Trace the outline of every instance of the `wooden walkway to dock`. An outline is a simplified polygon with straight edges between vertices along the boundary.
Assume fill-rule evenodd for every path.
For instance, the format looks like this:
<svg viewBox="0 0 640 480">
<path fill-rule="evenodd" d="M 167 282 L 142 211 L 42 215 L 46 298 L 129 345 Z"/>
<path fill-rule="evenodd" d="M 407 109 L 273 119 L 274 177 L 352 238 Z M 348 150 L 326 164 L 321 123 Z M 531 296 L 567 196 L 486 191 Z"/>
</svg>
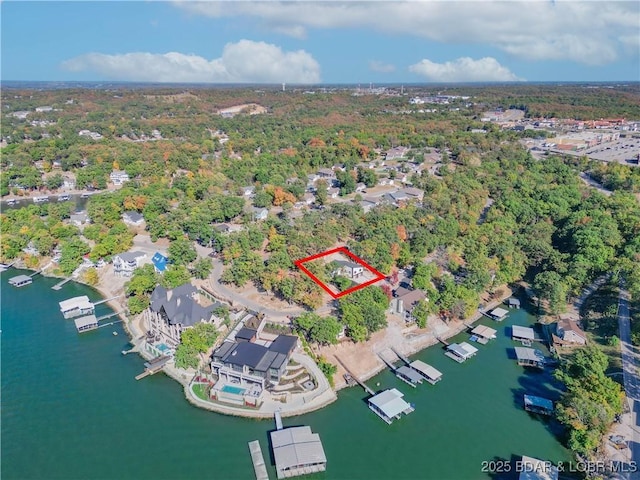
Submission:
<svg viewBox="0 0 640 480">
<path fill-rule="evenodd" d="M 122 296 L 123 295 L 118 295 L 113 297 L 101 300 L 97 302 L 93 302 L 93 305 L 96 306 L 118 298 Z"/>
<path fill-rule="evenodd" d="M 351 373 L 346 365 L 339 359 L 337 355 L 334 355 L 334 357 L 351 377 L 368 393 L 373 396 L 374 394 L 375 396 L 375 391 L 374 391 L 370 388 L 368 386 L 352 373 Z"/>
<path fill-rule="evenodd" d="M 258 440 L 255 440 L 248 443 L 249 448 L 254 469 L 256 480 L 269 480 L 268 474 L 262 451 Z"/>
<path fill-rule="evenodd" d="M 29 277 L 34 277 L 36 275 L 41 273 L 42 271 L 43 270 L 39 270 L 29 275 Z"/>
<path fill-rule="evenodd" d="M 448 342 L 440 337 L 436 337 L 437 340 L 441 343 L 446 346 L 449 346 L 450 345 L 449 342 Z"/>
<path fill-rule="evenodd" d="M 64 279 L 52 287 L 50 287 L 54 290 L 59 290 L 63 287 L 62 286 L 73 279 L 72 277 L 67 277 L 69 278 Z"/>
<path fill-rule="evenodd" d="M 411 362 L 410 362 L 409 358 L 405 356 L 398 351 L 393 347 L 390 347 L 391 350 L 395 353 L 397 357 L 405 363 L 405 364 L 410 365 Z"/>
</svg>

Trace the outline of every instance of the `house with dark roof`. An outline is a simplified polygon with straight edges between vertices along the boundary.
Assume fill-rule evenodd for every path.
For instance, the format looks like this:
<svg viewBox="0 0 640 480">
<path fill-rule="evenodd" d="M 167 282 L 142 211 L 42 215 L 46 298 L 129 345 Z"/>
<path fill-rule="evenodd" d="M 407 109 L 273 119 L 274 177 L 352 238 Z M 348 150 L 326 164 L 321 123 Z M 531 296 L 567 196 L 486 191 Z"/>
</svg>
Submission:
<svg viewBox="0 0 640 480">
<path fill-rule="evenodd" d="M 415 290 L 400 286 L 393 293 L 393 297 L 390 304 L 393 313 L 401 316 L 408 322 L 416 321 L 412 313 L 413 310 L 421 300 L 427 300 L 426 293 L 420 290 Z"/>
<path fill-rule="evenodd" d="M 151 259 L 155 269 L 158 273 L 162 273 L 166 270 L 168 262 L 168 257 L 165 256 L 158 252 L 156 252 Z"/>
<path fill-rule="evenodd" d="M 148 332 L 148 336 L 157 342 L 161 341 L 170 347 L 176 347 L 180 342 L 182 332 L 201 322 L 219 324 L 223 321 L 214 316 L 213 312 L 223 304 L 217 303 L 207 306 L 202 306 L 199 302 L 199 293 L 195 286 L 188 283 L 170 290 L 158 284 L 152 293 L 149 307 L 144 313 L 144 319 Z"/>
<path fill-rule="evenodd" d="M 239 333 L 243 337 L 249 336 L 241 332 L 248 329 L 243 328 L 237 333 L 235 342 L 226 341 L 212 353 L 211 370 L 222 380 L 228 383 L 243 385 L 258 385 L 263 389 L 268 386 L 278 384 L 285 373 L 289 359 L 298 343 L 298 337 L 289 335 L 278 335 L 268 347 L 243 339 L 238 338 Z"/>
<path fill-rule="evenodd" d="M 132 276 L 134 270 L 141 265 L 146 256 L 145 252 L 135 251 L 133 252 L 125 252 L 118 254 L 113 257 L 113 261 L 114 273 L 119 276 L 128 277 Z"/>
</svg>

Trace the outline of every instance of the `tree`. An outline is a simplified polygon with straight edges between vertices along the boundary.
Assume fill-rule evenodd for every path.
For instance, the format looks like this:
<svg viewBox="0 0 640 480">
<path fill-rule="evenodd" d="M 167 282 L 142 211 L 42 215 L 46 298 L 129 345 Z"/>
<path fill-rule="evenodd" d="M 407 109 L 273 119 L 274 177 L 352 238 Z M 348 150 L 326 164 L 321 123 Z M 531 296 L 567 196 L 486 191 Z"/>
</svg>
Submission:
<svg viewBox="0 0 640 480">
<path fill-rule="evenodd" d="M 193 265 L 192 272 L 194 276 L 198 279 L 205 279 L 209 276 L 211 272 L 213 267 L 212 262 L 210 258 L 203 258 L 196 261 Z"/>
<path fill-rule="evenodd" d="M 316 203 L 321 206 L 326 204 L 328 197 L 327 184 L 326 180 L 321 180 L 317 181 L 315 194 L 316 198 Z"/>
<path fill-rule="evenodd" d="M 435 264 L 431 263 L 427 264 L 423 263 L 420 263 L 415 266 L 412 279 L 412 284 L 414 288 L 423 290 L 428 288 L 431 284 L 431 280 L 433 276 L 437 272 L 437 268 Z"/>
<path fill-rule="evenodd" d="M 171 243 L 168 249 L 169 257 L 174 265 L 185 265 L 191 262 L 197 258 L 197 254 L 192 242 L 191 242 L 185 238 L 179 238 Z"/>
<path fill-rule="evenodd" d="M 191 278 L 190 273 L 184 265 L 169 265 L 161 277 L 160 282 L 165 288 L 172 289 L 189 282 Z"/>
<path fill-rule="evenodd" d="M 146 264 L 139 268 L 135 269 L 131 278 L 125 285 L 125 290 L 126 294 L 140 297 L 153 291 L 158 282 L 158 276 L 155 271 L 154 266 L 150 264 Z"/>
<path fill-rule="evenodd" d="M 415 318 L 417 326 L 420 328 L 425 328 L 428 320 L 429 310 L 428 302 L 424 300 L 420 300 L 413 308 L 411 314 Z"/>
<path fill-rule="evenodd" d="M 541 299 L 549 301 L 549 306 L 551 313 L 555 314 L 559 313 L 566 307 L 567 287 L 558 273 L 554 271 L 545 271 L 536 275 L 534 279 L 533 286 L 537 296 Z"/>
</svg>

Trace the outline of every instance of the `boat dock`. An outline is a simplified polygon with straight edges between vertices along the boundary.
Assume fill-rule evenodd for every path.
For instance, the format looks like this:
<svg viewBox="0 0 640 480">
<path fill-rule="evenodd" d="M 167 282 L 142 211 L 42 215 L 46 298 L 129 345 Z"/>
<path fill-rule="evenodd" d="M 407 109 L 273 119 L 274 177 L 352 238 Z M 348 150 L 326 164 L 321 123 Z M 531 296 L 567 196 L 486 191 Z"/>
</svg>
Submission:
<svg viewBox="0 0 640 480">
<path fill-rule="evenodd" d="M 14 277 L 13 277 L 8 280 L 9 284 L 16 287 L 22 287 L 31 284 L 33 280 L 32 280 L 31 276 L 23 275 L 19 275 Z"/>
<path fill-rule="evenodd" d="M 416 388 L 416 384 L 421 384 L 423 379 L 420 375 L 407 365 L 404 365 L 400 367 L 395 367 L 393 363 L 384 358 L 381 354 L 378 354 L 379 358 L 387 365 L 398 378 L 414 388 Z"/>
<path fill-rule="evenodd" d="M 283 425 L 281 415 L 279 410 L 277 410 L 274 412 L 274 416 L 276 427 L 277 430 L 281 430 L 283 429 Z"/>
<path fill-rule="evenodd" d="M 420 375 L 420 379 L 419 384 L 423 378 L 432 385 L 440 381 L 442 377 L 442 373 L 433 367 L 419 360 L 411 362 L 409 358 L 403 355 L 394 348 L 390 347 L 393 352 L 406 364 L 406 367 L 416 372 Z"/>
<path fill-rule="evenodd" d="M 72 277 L 67 277 L 69 278 L 64 279 L 52 287 L 53 290 L 60 290 L 64 284 L 65 285 L 68 282 L 72 280 Z"/>
<path fill-rule="evenodd" d="M 334 357 L 340 364 L 351 377 L 352 378 L 369 394 L 373 396 L 376 393 L 363 382 L 350 372 L 344 363 L 335 355 L 334 356 Z"/>
<path fill-rule="evenodd" d="M 170 360 L 171 357 L 165 356 L 160 356 L 149 361 L 144 363 L 145 371 L 135 377 L 136 380 L 139 380 L 149 375 L 153 375 L 162 369 L 166 363 Z"/>
<path fill-rule="evenodd" d="M 262 451 L 258 440 L 255 440 L 248 443 L 249 448 L 252 461 L 256 478 L 256 480 L 269 480 L 268 474 Z"/>
</svg>

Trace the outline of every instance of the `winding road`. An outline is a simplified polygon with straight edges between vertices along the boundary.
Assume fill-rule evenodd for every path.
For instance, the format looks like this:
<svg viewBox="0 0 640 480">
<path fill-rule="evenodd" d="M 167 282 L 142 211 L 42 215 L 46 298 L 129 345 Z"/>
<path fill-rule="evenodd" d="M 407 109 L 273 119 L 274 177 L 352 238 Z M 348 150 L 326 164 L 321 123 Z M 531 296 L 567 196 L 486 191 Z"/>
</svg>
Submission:
<svg viewBox="0 0 640 480">
<path fill-rule="evenodd" d="M 624 385 L 625 390 L 631 413 L 623 415 L 622 420 L 625 425 L 628 429 L 627 435 L 628 443 L 631 453 L 631 460 L 640 468 L 640 420 L 639 416 L 640 412 L 640 377 L 637 369 L 638 361 L 638 357 L 631 342 L 631 332 L 629 308 L 629 292 L 624 288 L 624 284 L 621 282 L 620 287 L 618 313 Z M 632 480 L 640 479 L 640 470 L 633 473 L 628 473 L 625 478 Z"/>
<path fill-rule="evenodd" d="M 296 316 L 305 312 L 303 308 L 293 306 L 285 309 L 274 309 L 268 308 L 256 301 L 250 299 L 228 288 L 219 281 L 224 269 L 223 264 L 220 260 L 213 258 L 213 268 L 209 278 L 211 287 L 220 297 L 228 299 L 235 305 L 241 305 L 256 312 L 265 314 L 275 320 L 287 318 L 290 315 Z"/>
</svg>

